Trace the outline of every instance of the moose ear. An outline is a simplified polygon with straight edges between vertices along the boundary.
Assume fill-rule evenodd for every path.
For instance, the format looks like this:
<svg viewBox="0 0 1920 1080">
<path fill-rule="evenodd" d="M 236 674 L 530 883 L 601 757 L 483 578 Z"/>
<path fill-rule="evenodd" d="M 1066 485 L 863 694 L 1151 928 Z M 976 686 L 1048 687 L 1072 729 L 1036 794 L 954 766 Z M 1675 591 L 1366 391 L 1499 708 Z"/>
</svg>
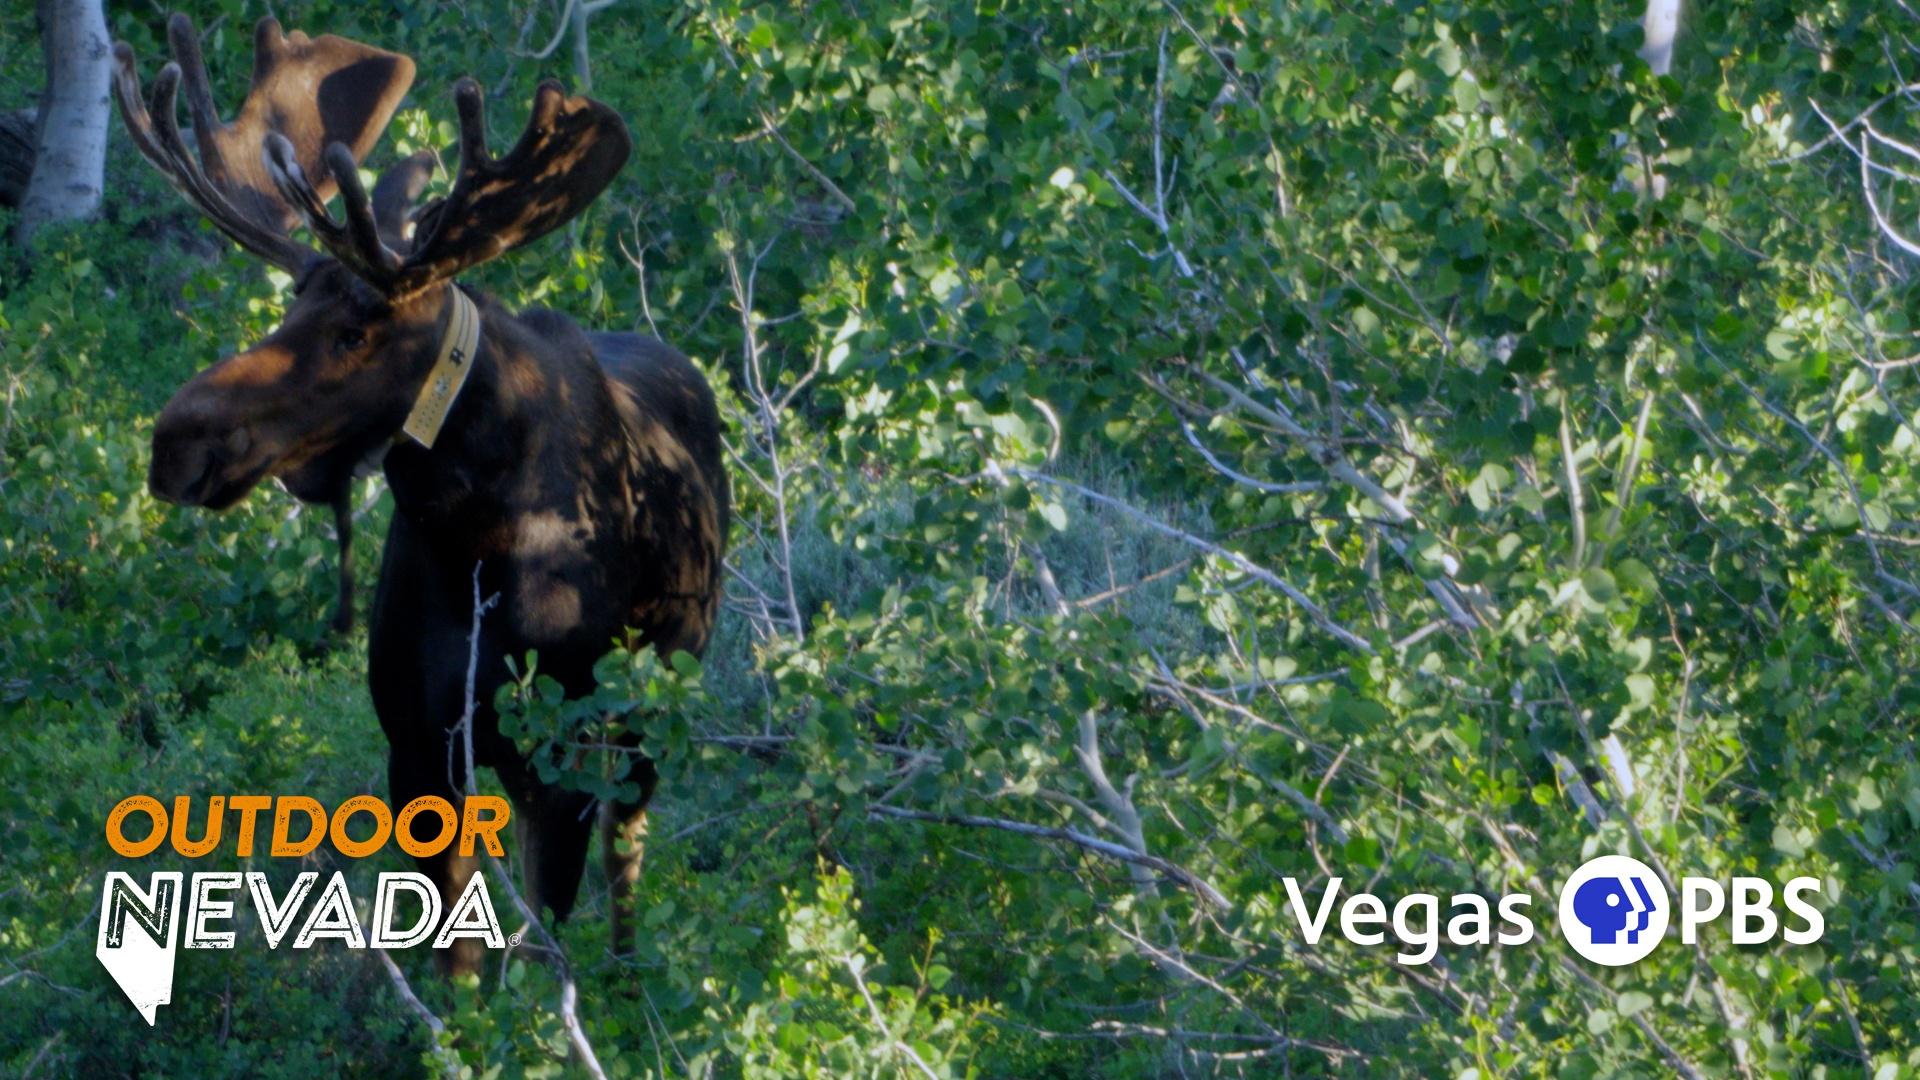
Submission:
<svg viewBox="0 0 1920 1080">
<path fill-rule="evenodd" d="M 408 57 L 330 35 L 312 39 L 299 32 L 284 36 L 277 21 L 267 17 L 256 25 L 254 73 L 249 95 L 231 124 L 222 122 L 214 104 L 198 36 L 189 18 L 176 13 L 168 22 L 168 36 L 175 58 L 155 78 L 151 107 L 142 98 L 134 55 L 125 42 L 117 43 L 114 88 L 126 126 L 140 152 L 221 230 L 248 250 L 284 268 L 296 269 L 312 252 L 286 236 L 300 215 L 278 192 L 262 156 L 269 135 L 285 141 L 295 161 L 321 181 L 321 199 L 337 189 L 321 163 L 330 144 L 346 146 L 357 161 L 372 149 L 411 83 L 415 67 Z M 179 89 L 185 89 L 199 151 L 197 160 L 182 141 L 175 109 Z"/>
<path fill-rule="evenodd" d="M 191 101 L 203 160 L 220 162 L 225 175 L 212 178 L 247 194 L 248 205 L 236 194 L 240 209 L 271 216 L 283 232 L 295 224 L 299 216 L 279 196 L 262 160 L 262 145 L 269 131 L 280 134 L 292 144 L 294 159 L 309 176 L 320 178 L 317 193 L 325 201 L 337 190 L 320 162 L 328 145 L 347 145 L 356 161 L 363 160 L 378 141 L 414 78 L 415 66 L 409 57 L 331 35 L 311 39 L 299 31 L 284 36 L 276 19 L 262 18 L 255 31 L 255 63 L 251 89 L 239 114 L 231 124 L 218 124 L 209 100 L 206 111 L 213 124 L 202 123 L 201 109 Z M 169 27 L 177 56 L 185 43 L 197 52 L 190 24 L 178 16 Z"/>
<path fill-rule="evenodd" d="M 435 166 L 435 159 L 431 151 L 421 150 L 389 167 L 379 178 L 371 194 L 372 212 L 380 238 L 385 245 L 396 252 L 405 253 L 412 248 L 411 214 L 415 201 L 430 180 Z"/>
</svg>

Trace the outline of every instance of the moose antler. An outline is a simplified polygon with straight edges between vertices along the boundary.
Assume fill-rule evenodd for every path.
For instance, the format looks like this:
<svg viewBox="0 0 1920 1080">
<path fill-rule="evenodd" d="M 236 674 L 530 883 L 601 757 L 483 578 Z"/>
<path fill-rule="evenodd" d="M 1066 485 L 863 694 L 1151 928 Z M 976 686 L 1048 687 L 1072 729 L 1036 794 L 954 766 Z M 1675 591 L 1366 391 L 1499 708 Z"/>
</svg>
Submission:
<svg viewBox="0 0 1920 1080">
<path fill-rule="evenodd" d="M 330 175 L 353 174 L 352 163 L 373 148 L 412 81 L 415 67 L 408 57 L 330 35 L 311 39 L 299 31 L 284 36 L 276 19 L 264 17 L 255 28 L 255 64 L 248 97 L 232 123 L 222 123 L 217 116 L 197 35 L 190 19 L 176 12 L 168 21 L 168 37 L 175 58 L 155 77 L 150 105 L 142 102 L 134 52 L 125 42 L 116 42 L 115 97 L 136 147 L 180 192 L 236 243 L 259 257 L 294 273 L 313 253 L 286 235 L 299 216 L 278 194 L 260 154 L 263 142 L 270 137 L 286 145 L 288 158 L 311 171 L 320 165 L 323 152 L 339 151 L 346 159 L 328 161 Z M 184 80 L 199 158 L 187 150 L 177 122 L 177 93 Z M 322 201 L 333 193 L 333 184 L 325 179 L 312 193 Z"/>
<path fill-rule="evenodd" d="M 632 151 L 624 121 L 611 108 L 585 97 L 567 97 L 558 83 L 549 80 L 538 87 L 527 127 L 509 154 L 496 160 L 488 151 L 481 91 L 474 79 L 464 78 L 453 89 L 460 121 L 460 165 L 451 193 L 414 213 L 415 234 L 403 254 L 394 248 L 405 214 L 397 204 L 417 193 L 424 179 L 423 162 L 413 158 L 370 199 L 358 180 L 348 148 L 331 145 L 322 157 L 328 176 L 341 190 L 345 222 L 336 221 L 326 210 L 324 197 L 292 141 L 275 133 L 266 138 L 266 170 L 285 200 L 304 215 L 311 230 L 336 258 L 389 295 L 408 295 L 547 234 L 576 216 L 612 181 Z"/>
</svg>

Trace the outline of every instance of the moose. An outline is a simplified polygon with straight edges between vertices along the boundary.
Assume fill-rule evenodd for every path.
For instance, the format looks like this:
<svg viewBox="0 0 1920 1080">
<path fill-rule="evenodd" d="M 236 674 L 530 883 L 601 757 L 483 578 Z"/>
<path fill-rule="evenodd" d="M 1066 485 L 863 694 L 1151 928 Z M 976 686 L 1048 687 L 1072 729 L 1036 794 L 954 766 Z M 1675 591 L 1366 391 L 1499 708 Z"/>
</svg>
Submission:
<svg viewBox="0 0 1920 1080">
<path fill-rule="evenodd" d="M 433 794 L 460 805 L 468 762 L 456 736 L 471 737 L 472 763 L 493 768 L 516 808 L 528 903 L 565 920 L 574 906 L 596 818 L 601 822 L 616 952 L 627 948 L 644 813 L 659 778 L 643 755 L 633 771 L 639 798 L 597 808 L 591 796 L 544 782 L 498 725 L 493 692 L 511 675 L 507 659 L 537 650 L 539 666 L 576 698 L 594 689 L 593 664 L 623 633 L 665 655 L 703 650 L 718 614 L 731 502 L 714 395 L 695 365 L 666 343 L 634 333 L 588 332 L 553 310 L 511 311 L 455 279 L 462 271 L 535 241 L 576 217 L 613 180 L 632 150 L 626 126 L 610 107 L 547 82 L 538 87 L 524 133 L 504 157 L 489 153 L 480 86 L 469 77 L 454 85 L 460 161 L 448 194 L 416 206 L 435 169 L 428 151 L 398 161 L 367 192 L 356 168 L 377 142 L 414 78 L 411 58 L 332 35 L 285 34 L 272 17 L 258 22 L 250 93 L 231 123 L 220 121 L 192 21 L 175 13 L 166 26 L 172 53 L 144 101 L 132 48 L 116 42 L 115 98 L 135 146 L 191 204 L 237 245 L 292 277 L 294 295 L 279 327 L 251 347 L 219 360 L 180 387 L 155 419 L 148 487 L 161 501 L 223 511 L 271 476 L 303 502 L 341 507 L 357 467 L 378 460 L 394 500 L 368 630 L 368 682 L 388 744 L 391 805 Z M 450 850 L 418 862 L 449 904 L 476 867 Z M 177 121 L 177 94 L 184 83 L 198 155 L 189 152 Z M 442 955 L 450 974 L 476 968 L 477 945 Z M 474 631 L 477 596 L 498 597 Z M 459 730 L 473 679 L 471 730 Z M 302 223 L 322 250 L 293 238 Z M 326 208 L 337 193 L 343 221 Z"/>
</svg>

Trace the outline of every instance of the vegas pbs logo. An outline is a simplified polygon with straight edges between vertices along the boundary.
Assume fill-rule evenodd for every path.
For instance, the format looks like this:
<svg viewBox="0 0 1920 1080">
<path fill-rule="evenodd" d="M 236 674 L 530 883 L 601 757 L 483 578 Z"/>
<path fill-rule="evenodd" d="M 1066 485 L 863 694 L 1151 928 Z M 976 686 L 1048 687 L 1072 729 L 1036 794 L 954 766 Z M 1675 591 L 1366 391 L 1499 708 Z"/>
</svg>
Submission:
<svg viewBox="0 0 1920 1080">
<path fill-rule="evenodd" d="M 1561 934 L 1580 956 L 1597 965 L 1616 967 L 1634 964 L 1650 954 L 1666 934 L 1673 907 L 1662 879 L 1644 862 L 1624 855 L 1605 855 L 1590 860 L 1572 874 L 1560 891 L 1558 911 Z M 1825 930 L 1824 915 L 1808 898 L 1821 895 L 1821 879 L 1810 876 L 1793 877 L 1777 892 L 1772 882 L 1756 876 L 1735 876 L 1725 885 L 1712 877 L 1688 876 L 1681 879 L 1679 905 L 1680 940 L 1686 945 L 1696 945 L 1701 928 L 1725 916 L 1730 940 L 1735 945 L 1763 945 L 1779 937 L 1791 946 L 1818 942 Z M 1776 895 L 1784 903 L 1785 917 L 1772 910 Z"/>
<path fill-rule="evenodd" d="M 1579 955 L 1592 963 L 1612 967 L 1628 966 L 1646 957 L 1664 937 L 1670 921 L 1671 904 L 1664 885 L 1648 865 L 1627 855 L 1605 855 L 1590 860 L 1573 873 L 1561 889 L 1558 905 L 1558 921 L 1563 936 Z"/>
</svg>

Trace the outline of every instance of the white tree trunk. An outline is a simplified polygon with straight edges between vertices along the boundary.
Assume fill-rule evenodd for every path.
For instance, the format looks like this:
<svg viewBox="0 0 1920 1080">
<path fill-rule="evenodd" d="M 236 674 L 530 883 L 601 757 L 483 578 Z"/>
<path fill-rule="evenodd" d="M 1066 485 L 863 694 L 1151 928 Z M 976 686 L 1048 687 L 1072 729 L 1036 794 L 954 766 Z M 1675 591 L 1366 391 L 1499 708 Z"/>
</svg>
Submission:
<svg viewBox="0 0 1920 1080">
<path fill-rule="evenodd" d="M 578 94 L 591 92 L 591 80 L 589 42 L 587 27 L 589 5 L 583 1 L 574 5 L 572 11 L 572 28 L 576 85 L 571 92 Z"/>
<path fill-rule="evenodd" d="M 1643 47 L 1640 54 L 1657 76 L 1670 74 L 1674 46 L 1680 14 L 1681 0 L 1649 0 L 1643 20 Z"/>
<path fill-rule="evenodd" d="M 46 91 L 42 100 L 34 169 L 21 207 L 20 236 L 23 242 L 45 223 L 92 216 L 101 202 L 110 109 L 108 102 L 111 53 L 101 0 L 38 0 L 46 74 Z"/>
</svg>

